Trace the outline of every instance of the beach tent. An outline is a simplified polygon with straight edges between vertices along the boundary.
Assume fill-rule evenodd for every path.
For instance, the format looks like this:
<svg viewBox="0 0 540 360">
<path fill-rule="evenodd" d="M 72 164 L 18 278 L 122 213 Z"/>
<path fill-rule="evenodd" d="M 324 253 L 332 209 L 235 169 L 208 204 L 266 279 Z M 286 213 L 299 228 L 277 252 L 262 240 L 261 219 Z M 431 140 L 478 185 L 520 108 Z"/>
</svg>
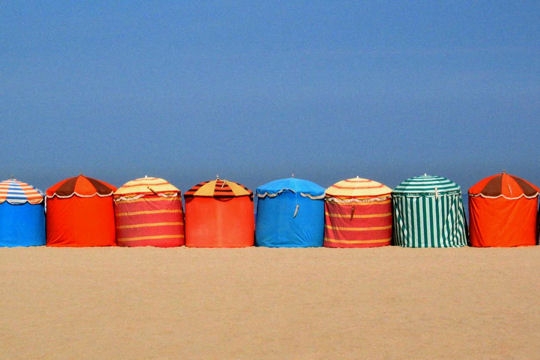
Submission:
<svg viewBox="0 0 540 360">
<path fill-rule="evenodd" d="M 424 175 L 407 179 L 394 188 L 392 196 L 394 219 L 394 244 L 398 246 L 419 248 L 426 247 L 461 247 L 467 245 L 467 235 L 465 214 L 460 186 L 445 177 Z"/>
<path fill-rule="evenodd" d="M 288 178 L 275 180 L 260 186 L 256 190 L 257 198 L 256 241 L 257 246 L 276 247 L 319 247 L 323 245 L 324 231 L 324 195 L 325 189 L 317 184 L 310 181 L 292 177 Z"/>
<path fill-rule="evenodd" d="M 324 247 L 339 247 L 356 248 L 386 246 L 391 244 L 392 236 L 392 212 L 391 195 L 392 189 L 378 182 L 363 178 L 357 177 L 340 181 L 327 188 L 325 194 L 325 222 Z"/>
<path fill-rule="evenodd" d="M 470 188 L 468 194 L 469 198 L 470 236 L 471 246 L 482 247 L 506 247 L 536 245 L 537 241 L 537 220 L 539 187 L 519 177 L 505 173 L 501 173 L 484 178 Z"/>
<path fill-rule="evenodd" d="M 116 189 L 114 186 L 102 181 L 81 175 L 65 179 L 55 184 L 46 191 L 46 226 L 47 246 L 66 246 L 75 247 L 108 246 L 115 245 L 115 233 L 113 199 L 113 193 Z"/>
<path fill-rule="evenodd" d="M 24 182 L 12 179 L 0 181 L 0 247 L 33 246 L 45 245 L 46 240 L 45 235 L 45 225 L 44 196 L 39 190 Z"/>
<path fill-rule="evenodd" d="M 141 246 L 172 247 L 184 245 L 184 224 L 181 194 L 180 190 L 162 178 L 150 177 L 144 177 L 129 181 L 116 190 L 113 195 L 114 203 L 116 234 L 117 244 L 121 246 Z"/>
<path fill-rule="evenodd" d="M 224 248 L 243 247 L 253 246 L 254 240 L 254 215 L 253 192 L 241 184 L 232 181 L 219 179 L 202 182 L 194 186 L 184 194 L 185 202 L 185 234 L 186 246 L 191 247 Z"/>
</svg>

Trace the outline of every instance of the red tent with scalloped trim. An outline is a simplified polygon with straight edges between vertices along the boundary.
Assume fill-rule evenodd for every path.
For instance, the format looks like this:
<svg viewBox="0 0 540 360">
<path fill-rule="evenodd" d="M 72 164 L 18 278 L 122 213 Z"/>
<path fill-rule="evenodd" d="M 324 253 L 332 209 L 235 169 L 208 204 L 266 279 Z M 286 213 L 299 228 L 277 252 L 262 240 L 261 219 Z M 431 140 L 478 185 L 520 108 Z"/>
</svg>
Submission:
<svg viewBox="0 0 540 360">
<path fill-rule="evenodd" d="M 484 178 L 469 189 L 469 210 L 470 224 L 469 229 L 471 246 L 482 247 L 508 247 L 537 245 L 537 220 L 539 187 L 519 177 L 505 173 L 501 173 Z"/>
<path fill-rule="evenodd" d="M 55 184 L 46 191 L 46 242 L 47 246 L 83 247 L 100 246 L 111 246 L 116 245 L 113 200 L 113 193 L 117 188 L 103 181 L 81 175 L 65 179 Z"/>
</svg>

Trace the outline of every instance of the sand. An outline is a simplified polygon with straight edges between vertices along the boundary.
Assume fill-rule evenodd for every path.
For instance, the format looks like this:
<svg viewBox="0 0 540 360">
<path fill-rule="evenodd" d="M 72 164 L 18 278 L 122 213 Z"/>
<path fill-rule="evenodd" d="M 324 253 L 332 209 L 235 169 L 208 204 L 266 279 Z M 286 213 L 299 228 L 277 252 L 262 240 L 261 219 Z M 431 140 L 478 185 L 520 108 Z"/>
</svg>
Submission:
<svg viewBox="0 0 540 360">
<path fill-rule="evenodd" d="M 2 359 L 464 359 L 531 359 L 540 357 L 540 312 L 539 287 L 540 247 L 508 248 L 409 249 L 397 247 L 362 249 L 333 249 L 323 248 L 289 249 L 249 248 L 240 249 L 146 248 L 35 248 L 0 248 L 0 271 L 2 291 L 0 350 Z"/>
</svg>

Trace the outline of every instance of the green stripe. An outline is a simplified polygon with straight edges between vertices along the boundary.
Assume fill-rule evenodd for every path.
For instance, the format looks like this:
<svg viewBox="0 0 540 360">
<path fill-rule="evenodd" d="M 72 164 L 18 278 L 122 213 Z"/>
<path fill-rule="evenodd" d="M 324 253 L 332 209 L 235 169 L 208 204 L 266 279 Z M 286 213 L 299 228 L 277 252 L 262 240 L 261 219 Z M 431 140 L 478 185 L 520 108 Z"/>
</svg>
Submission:
<svg viewBox="0 0 540 360">
<path fill-rule="evenodd" d="M 448 194 L 436 197 L 417 197 L 397 196 L 392 198 L 394 213 L 394 244 L 406 247 L 458 247 L 467 245 L 467 238 L 465 214 L 461 195 Z"/>
</svg>

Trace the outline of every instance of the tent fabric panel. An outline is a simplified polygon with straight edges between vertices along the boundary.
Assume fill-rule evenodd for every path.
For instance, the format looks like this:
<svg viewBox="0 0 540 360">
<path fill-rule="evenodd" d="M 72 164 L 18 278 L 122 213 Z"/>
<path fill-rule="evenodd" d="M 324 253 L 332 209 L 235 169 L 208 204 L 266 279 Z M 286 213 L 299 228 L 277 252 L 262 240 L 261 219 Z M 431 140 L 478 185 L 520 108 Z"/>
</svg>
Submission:
<svg viewBox="0 0 540 360">
<path fill-rule="evenodd" d="M 392 190 L 385 185 L 375 181 L 363 178 L 357 177 L 339 181 L 326 189 L 325 193 L 328 198 L 330 196 L 335 197 L 373 197 L 390 194 Z"/>
<path fill-rule="evenodd" d="M 392 216 L 391 200 L 387 201 L 368 205 L 346 205 L 329 202 L 325 202 L 325 223 L 324 246 L 329 247 L 364 247 L 385 246 L 391 244 L 393 223 Z"/>
<path fill-rule="evenodd" d="M 530 198 L 534 198 L 539 196 L 540 189 L 535 185 L 519 177 L 505 173 L 500 173 L 484 178 L 469 188 L 469 197 L 476 196 L 491 198 L 503 197 L 507 199 Z"/>
<path fill-rule="evenodd" d="M 422 194 L 433 194 L 453 192 L 460 192 L 461 190 L 460 186 L 448 179 L 440 176 L 423 175 L 421 176 L 413 177 L 405 180 L 395 187 L 392 194 L 415 194 L 413 193 Z"/>
<path fill-rule="evenodd" d="M 244 196 L 230 198 L 196 197 L 191 197 L 186 199 L 185 210 L 185 246 L 190 247 L 217 248 L 232 248 L 253 246 L 254 242 L 254 206 L 251 197 Z"/>
<path fill-rule="evenodd" d="M 35 204 L 39 204 L 44 201 L 44 197 L 41 191 L 26 183 L 15 179 L 8 179 L 0 182 L 0 203 L 7 202 L 11 204 L 22 204 L 26 203 Z"/>
<path fill-rule="evenodd" d="M 257 198 L 274 197 L 284 192 L 290 192 L 300 194 L 305 197 L 313 199 L 320 199 L 324 198 L 325 189 L 317 184 L 308 180 L 291 177 L 282 179 L 274 180 L 260 186 L 256 189 Z"/>
<path fill-rule="evenodd" d="M 320 247 L 323 245 L 324 231 L 324 202 L 322 199 L 318 200 L 303 197 L 298 194 L 289 191 L 281 193 L 278 197 L 269 197 L 259 198 L 257 206 L 256 229 L 255 245 L 269 247 Z"/>
<path fill-rule="evenodd" d="M 4 202 L 0 204 L 0 247 L 38 246 L 45 245 L 46 241 L 45 230 L 45 216 L 43 203 L 37 204 L 24 203 L 22 204 L 13 204 Z"/>
<path fill-rule="evenodd" d="M 184 222 L 181 202 L 179 198 L 164 198 L 156 195 L 152 197 L 148 196 L 130 201 L 117 201 L 114 203 L 117 243 L 121 246 L 145 246 L 168 247 L 180 246 L 184 244 Z"/>
<path fill-rule="evenodd" d="M 95 196 L 82 198 L 75 196 L 70 198 L 62 198 L 52 197 L 47 200 L 46 233 L 47 239 L 46 238 L 47 246 L 72 247 L 111 246 L 116 245 L 115 236 L 115 227 L 113 203 L 112 196 L 104 197 Z"/>
<path fill-rule="evenodd" d="M 184 197 L 190 197 L 194 196 L 205 197 L 229 197 L 246 196 L 253 197 L 253 192 L 243 185 L 231 181 L 219 179 L 202 182 L 197 184 L 188 190 L 184 195 Z"/>
<path fill-rule="evenodd" d="M 395 245 L 418 248 L 425 247 L 459 247 L 467 245 L 467 236 L 465 215 L 463 206 L 461 196 L 457 194 L 444 194 L 444 196 L 435 197 L 397 196 L 393 196 L 394 224 L 394 241 Z"/>
<path fill-rule="evenodd" d="M 51 197 L 68 198 L 73 196 L 86 197 L 95 197 L 93 196 L 107 197 L 112 195 L 116 189 L 116 187 L 106 182 L 81 175 L 65 179 L 51 186 L 46 192 L 47 197 Z"/>
<path fill-rule="evenodd" d="M 116 197 L 132 195 L 134 196 L 144 194 L 148 194 L 152 195 L 157 194 L 179 194 L 180 190 L 166 180 L 161 178 L 153 177 L 144 177 L 129 181 L 124 184 L 115 191 L 114 195 L 116 199 Z"/>
<path fill-rule="evenodd" d="M 537 220 L 538 198 L 521 198 L 513 200 L 509 200 L 501 197 L 495 198 L 469 197 L 470 235 L 470 242 L 471 246 L 480 247 L 504 247 L 531 246 L 537 244 Z"/>
</svg>

